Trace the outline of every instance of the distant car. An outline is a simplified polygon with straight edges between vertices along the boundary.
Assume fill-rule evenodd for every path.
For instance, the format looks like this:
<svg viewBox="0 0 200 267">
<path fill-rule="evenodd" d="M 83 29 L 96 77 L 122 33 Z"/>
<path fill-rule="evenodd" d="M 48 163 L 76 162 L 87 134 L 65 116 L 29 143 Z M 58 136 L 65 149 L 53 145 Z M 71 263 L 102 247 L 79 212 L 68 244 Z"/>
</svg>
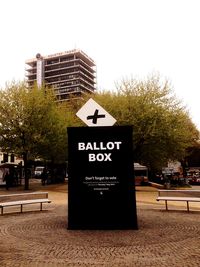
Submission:
<svg viewBox="0 0 200 267">
<path fill-rule="evenodd" d="M 200 185 L 200 177 L 194 177 L 189 180 L 189 184 L 194 185 Z"/>
<path fill-rule="evenodd" d="M 44 169 L 44 167 L 42 166 L 37 166 L 35 169 L 34 173 L 34 177 L 36 178 L 40 178 L 42 173 Z"/>
</svg>

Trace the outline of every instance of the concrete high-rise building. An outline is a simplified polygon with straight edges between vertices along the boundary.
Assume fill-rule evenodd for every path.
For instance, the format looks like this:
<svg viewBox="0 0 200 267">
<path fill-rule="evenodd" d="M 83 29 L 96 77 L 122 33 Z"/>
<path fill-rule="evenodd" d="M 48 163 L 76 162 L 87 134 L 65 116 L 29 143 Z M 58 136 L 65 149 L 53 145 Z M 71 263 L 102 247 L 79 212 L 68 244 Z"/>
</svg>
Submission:
<svg viewBox="0 0 200 267">
<path fill-rule="evenodd" d="M 34 59 L 26 60 L 26 76 L 28 84 L 31 88 L 36 81 L 38 86 L 41 86 L 43 83 L 47 86 L 53 87 L 58 101 L 64 101 L 69 98 L 69 94 L 73 94 L 74 97 L 79 97 L 83 94 L 88 93 L 93 93 L 96 88 L 96 66 L 93 60 L 89 57 L 82 51 L 77 49 L 68 51 L 54 54 L 53 55 L 43 56 L 38 53 Z"/>
</svg>

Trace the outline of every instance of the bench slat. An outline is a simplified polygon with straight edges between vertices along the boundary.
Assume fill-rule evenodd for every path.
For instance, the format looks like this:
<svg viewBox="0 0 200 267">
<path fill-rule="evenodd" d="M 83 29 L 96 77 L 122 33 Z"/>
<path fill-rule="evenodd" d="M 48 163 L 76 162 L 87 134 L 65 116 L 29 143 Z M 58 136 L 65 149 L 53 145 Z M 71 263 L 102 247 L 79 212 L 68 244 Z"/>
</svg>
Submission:
<svg viewBox="0 0 200 267">
<path fill-rule="evenodd" d="M 48 198 L 48 193 L 46 192 L 33 192 L 35 193 L 31 192 L 33 193 L 26 193 L 16 194 L 0 195 L 0 203 L 3 202 L 19 201 L 36 199 L 43 199 Z"/>
<path fill-rule="evenodd" d="M 46 202 L 50 203 L 52 202 L 48 199 L 34 199 L 32 200 L 27 200 L 19 201 L 15 201 L 0 203 L 0 207 L 13 206 L 21 205 L 30 204 L 40 203 L 44 203 Z"/>
<path fill-rule="evenodd" d="M 40 192 L 37 192 L 23 193 L 10 194 L 0 195 L 0 198 L 5 197 L 12 197 L 25 196 L 38 195 L 47 194 L 48 196 L 48 192 L 42 192 L 44 191 Z"/>
<path fill-rule="evenodd" d="M 183 197 L 157 197 L 158 202 L 160 200 L 176 201 L 185 201 L 196 202 L 200 202 L 200 198 Z"/>
</svg>

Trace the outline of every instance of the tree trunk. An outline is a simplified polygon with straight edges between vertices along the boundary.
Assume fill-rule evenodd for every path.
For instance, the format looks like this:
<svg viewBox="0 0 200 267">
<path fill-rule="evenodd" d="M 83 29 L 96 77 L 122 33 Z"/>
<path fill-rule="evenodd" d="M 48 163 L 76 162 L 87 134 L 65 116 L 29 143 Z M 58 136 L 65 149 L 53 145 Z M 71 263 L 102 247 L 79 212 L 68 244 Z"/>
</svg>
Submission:
<svg viewBox="0 0 200 267">
<path fill-rule="evenodd" d="M 27 170 L 27 154 L 29 153 L 25 152 L 23 153 L 24 167 L 24 171 L 25 185 L 24 190 L 29 190 L 29 178 Z"/>
</svg>

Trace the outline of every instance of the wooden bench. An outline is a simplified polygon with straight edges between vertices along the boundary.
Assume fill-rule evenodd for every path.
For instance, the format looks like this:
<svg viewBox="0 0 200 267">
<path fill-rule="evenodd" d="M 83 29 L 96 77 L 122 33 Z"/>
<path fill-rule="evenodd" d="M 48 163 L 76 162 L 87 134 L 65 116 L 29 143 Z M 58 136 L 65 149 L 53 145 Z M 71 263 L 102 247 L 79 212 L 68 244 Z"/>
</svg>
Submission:
<svg viewBox="0 0 200 267">
<path fill-rule="evenodd" d="M 48 199 L 48 192 L 33 192 L 31 193 L 26 193 L 14 194 L 0 195 L 0 201 L 1 215 L 3 215 L 4 207 L 16 206 L 20 206 L 20 211 L 23 212 L 23 205 L 33 204 L 40 203 L 40 211 L 42 211 L 42 204 L 45 203 L 51 203 L 51 200 Z"/>
<path fill-rule="evenodd" d="M 200 190 L 158 190 L 158 196 L 156 200 L 159 201 L 165 201 L 166 210 L 168 210 L 168 207 L 167 202 L 170 201 L 185 201 L 187 204 L 187 210 L 189 213 L 189 202 L 200 202 Z"/>
</svg>

